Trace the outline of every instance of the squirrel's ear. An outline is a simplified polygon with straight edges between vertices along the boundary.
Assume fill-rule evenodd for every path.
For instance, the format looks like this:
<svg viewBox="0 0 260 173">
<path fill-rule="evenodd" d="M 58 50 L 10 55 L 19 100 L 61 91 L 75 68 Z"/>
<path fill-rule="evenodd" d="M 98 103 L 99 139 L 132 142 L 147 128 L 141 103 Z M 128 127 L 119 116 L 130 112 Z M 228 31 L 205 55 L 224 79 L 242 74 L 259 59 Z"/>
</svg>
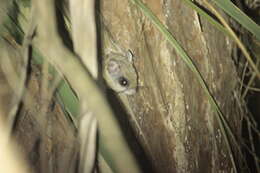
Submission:
<svg viewBox="0 0 260 173">
<path fill-rule="evenodd" d="M 128 59 L 129 62 L 133 62 L 133 57 L 134 57 L 132 52 L 130 51 L 132 50 L 128 50 L 126 53 L 126 55 Z"/>
<path fill-rule="evenodd" d="M 107 71 L 111 74 L 118 74 L 120 71 L 120 65 L 114 60 L 110 60 L 109 62 L 108 60 L 107 67 Z"/>
</svg>

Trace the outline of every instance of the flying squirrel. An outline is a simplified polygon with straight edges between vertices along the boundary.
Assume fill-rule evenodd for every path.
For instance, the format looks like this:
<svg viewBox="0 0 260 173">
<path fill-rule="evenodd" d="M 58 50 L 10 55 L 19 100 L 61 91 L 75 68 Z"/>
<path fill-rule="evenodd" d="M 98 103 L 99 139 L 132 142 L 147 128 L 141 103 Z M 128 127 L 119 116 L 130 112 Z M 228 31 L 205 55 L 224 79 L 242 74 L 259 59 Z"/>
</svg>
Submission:
<svg viewBox="0 0 260 173">
<path fill-rule="evenodd" d="M 100 14 L 101 22 L 101 26 L 103 29 L 102 35 L 103 37 L 103 44 L 105 45 L 106 53 L 103 53 L 102 65 L 103 75 L 104 78 L 108 87 L 115 91 L 117 93 L 129 95 L 132 95 L 136 93 L 138 85 L 138 77 L 136 69 L 134 65 L 134 58 L 135 58 L 133 54 L 130 50 L 127 51 L 118 45 L 109 30 L 106 24 L 104 17 Z"/>
<path fill-rule="evenodd" d="M 133 55 L 132 53 L 129 49 L 125 54 L 119 53 L 110 52 L 109 54 L 105 55 L 103 62 L 103 76 L 108 86 L 113 90 L 118 93 L 122 93 L 127 95 L 131 95 L 136 93 L 138 82 L 137 72 L 133 63 Z"/>
</svg>

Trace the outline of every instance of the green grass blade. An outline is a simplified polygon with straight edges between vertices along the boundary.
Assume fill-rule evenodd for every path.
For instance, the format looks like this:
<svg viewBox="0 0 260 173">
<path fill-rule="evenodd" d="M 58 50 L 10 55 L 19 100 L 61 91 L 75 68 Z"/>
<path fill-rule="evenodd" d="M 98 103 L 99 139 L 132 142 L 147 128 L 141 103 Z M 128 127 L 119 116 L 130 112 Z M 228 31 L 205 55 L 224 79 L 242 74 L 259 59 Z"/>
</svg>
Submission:
<svg viewBox="0 0 260 173">
<path fill-rule="evenodd" d="M 229 0 L 213 0 L 214 3 L 220 8 L 224 11 L 234 19 L 245 28 L 249 31 L 259 40 L 260 40 L 260 26 L 258 25 L 244 13 Z"/>
<path fill-rule="evenodd" d="M 68 112 L 75 118 L 79 115 L 79 101 L 76 95 L 73 91 L 70 86 L 66 80 L 62 80 L 61 83 L 57 89 L 58 89 L 58 95 L 60 99 L 60 100 Z"/>
<path fill-rule="evenodd" d="M 79 101 L 76 95 L 73 91 L 68 83 L 65 79 L 62 79 L 57 89 L 58 96 L 58 100 L 61 105 L 62 103 L 63 108 L 71 115 L 72 115 L 75 119 L 79 112 Z M 33 63 L 38 64 L 42 64 L 43 62 L 43 58 L 41 54 L 39 54 L 37 49 L 35 47 L 35 50 L 33 50 Z M 52 67 L 51 67 L 49 72 L 53 75 L 59 75 L 56 70 Z"/>
<path fill-rule="evenodd" d="M 214 112 L 216 113 L 216 117 L 222 133 L 224 137 L 224 140 L 227 146 L 227 148 L 230 154 L 232 165 L 233 163 L 233 167 L 235 170 L 235 172 L 237 172 L 237 168 L 234 161 L 234 157 L 232 153 L 231 147 L 225 128 L 227 128 L 229 132 L 229 128 L 225 122 L 225 119 L 215 100 L 211 94 L 204 80 L 189 56 L 186 53 L 183 48 L 179 45 L 177 41 L 167 29 L 160 21 L 151 11 L 148 7 L 147 7 L 139 0 L 132 0 L 133 3 L 136 4 L 145 15 L 147 17 L 151 20 L 151 21 L 164 36 L 175 49 L 177 53 L 181 56 L 182 59 L 193 73 L 194 73 L 200 84 L 207 96 L 212 107 Z M 232 135 L 233 137 L 233 134 L 229 134 Z"/>
</svg>

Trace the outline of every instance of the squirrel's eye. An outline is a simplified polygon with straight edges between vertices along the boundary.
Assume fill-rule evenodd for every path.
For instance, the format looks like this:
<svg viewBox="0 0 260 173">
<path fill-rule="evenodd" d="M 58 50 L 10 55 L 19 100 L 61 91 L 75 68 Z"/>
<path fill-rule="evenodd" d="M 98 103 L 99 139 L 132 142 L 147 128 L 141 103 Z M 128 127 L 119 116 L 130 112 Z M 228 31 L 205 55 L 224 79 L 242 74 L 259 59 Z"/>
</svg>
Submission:
<svg viewBox="0 0 260 173">
<path fill-rule="evenodd" d="M 120 77 L 118 80 L 118 81 L 120 85 L 125 87 L 129 85 L 129 84 L 128 80 L 124 77 Z"/>
</svg>

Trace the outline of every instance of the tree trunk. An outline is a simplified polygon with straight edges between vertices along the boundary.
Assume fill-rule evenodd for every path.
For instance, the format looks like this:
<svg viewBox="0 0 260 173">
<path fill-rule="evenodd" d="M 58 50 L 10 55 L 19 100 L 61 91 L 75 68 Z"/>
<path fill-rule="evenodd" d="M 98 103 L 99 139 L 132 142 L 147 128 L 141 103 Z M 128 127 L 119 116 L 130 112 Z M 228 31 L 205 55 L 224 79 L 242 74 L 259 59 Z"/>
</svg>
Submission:
<svg viewBox="0 0 260 173">
<path fill-rule="evenodd" d="M 135 57 L 135 65 L 138 73 L 139 81 L 139 88 L 137 93 L 132 96 L 128 96 L 129 105 L 132 112 L 129 118 L 133 122 L 138 122 L 132 124 L 141 142 L 153 164 L 158 172 L 177 172 L 181 173 L 196 172 L 232 172 L 232 166 L 229 153 L 214 112 L 203 89 L 200 85 L 196 77 L 164 37 L 131 1 L 123 0 L 113 0 L 109 1 L 100 1 L 100 8 L 103 22 L 111 33 L 117 46 L 125 50 L 131 49 Z M 168 29 L 173 35 L 192 59 L 202 75 L 225 117 L 236 136 L 240 136 L 241 126 L 240 122 L 242 114 L 239 110 L 239 106 L 235 99 L 236 93 L 237 75 L 235 65 L 232 59 L 232 53 L 235 47 L 232 41 L 221 32 L 217 30 L 190 8 L 180 0 L 167 0 L 163 1 L 149 0 L 146 4 Z M 103 45 L 104 52 L 109 51 L 114 45 Z"/>
</svg>

